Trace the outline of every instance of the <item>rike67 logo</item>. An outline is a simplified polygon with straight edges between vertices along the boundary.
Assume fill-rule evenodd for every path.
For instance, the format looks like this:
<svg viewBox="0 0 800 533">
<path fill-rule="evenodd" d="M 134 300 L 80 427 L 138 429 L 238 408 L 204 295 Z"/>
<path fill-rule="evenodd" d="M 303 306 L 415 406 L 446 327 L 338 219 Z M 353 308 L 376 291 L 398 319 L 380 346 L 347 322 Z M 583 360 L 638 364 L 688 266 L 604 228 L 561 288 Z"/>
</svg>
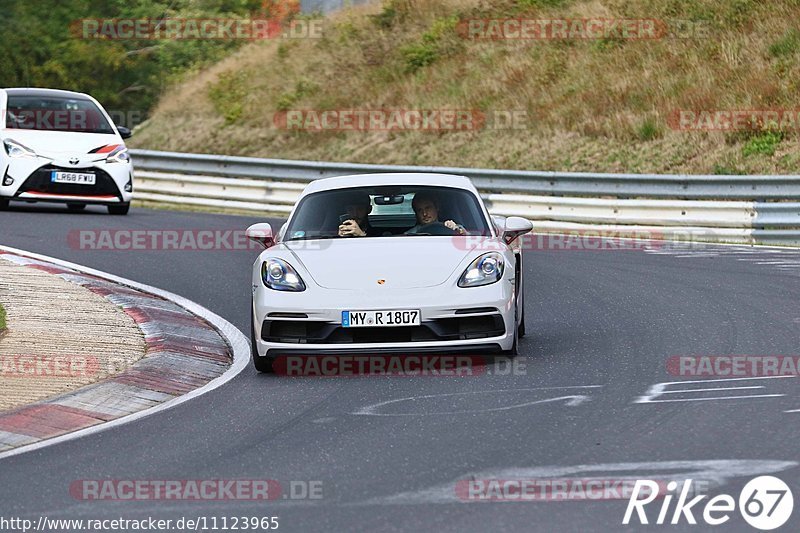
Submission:
<svg viewBox="0 0 800 533">
<path fill-rule="evenodd" d="M 728 522 L 737 507 L 737 502 L 732 495 L 720 494 L 699 505 L 708 495 L 702 494 L 689 499 L 692 488 L 692 480 L 688 479 L 680 488 L 676 481 L 672 481 L 667 484 L 667 494 L 659 493 L 659 485 L 653 480 L 636 480 L 622 523 L 626 525 L 630 524 L 635 512 L 636 518 L 640 524 L 650 524 L 644 508 L 660 496 L 664 497 L 655 523 L 659 525 L 688 523 L 694 525 L 698 523 L 695 513 L 699 514 L 705 524 L 716 526 Z M 771 476 L 760 476 L 749 481 L 740 492 L 738 499 L 738 511 L 749 525 L 760 530 L 773 530 L 785 524 L 789 519 L 793 510 L 793 498 L 791 490 L 781 479 Z M 671 509 L 674 496 L 678 496 L 675 506 Z"/>
</svg>

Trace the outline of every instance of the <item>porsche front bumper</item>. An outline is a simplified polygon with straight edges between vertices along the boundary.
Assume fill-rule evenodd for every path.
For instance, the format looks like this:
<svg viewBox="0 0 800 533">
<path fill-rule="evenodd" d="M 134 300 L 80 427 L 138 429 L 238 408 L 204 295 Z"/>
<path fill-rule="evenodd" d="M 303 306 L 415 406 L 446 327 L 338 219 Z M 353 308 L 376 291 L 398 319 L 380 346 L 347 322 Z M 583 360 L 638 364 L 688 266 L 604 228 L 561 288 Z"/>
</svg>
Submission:
<svg viewBox="0 0 800 533">
<path fill-rule="evenodd" d="M 515 327 L 515 304 L 513 283 L 505 279 L 483 287 L 461 288 L 445 284 L 438 286 L 413 289 L 394 289 L 382 287 L 367 291 L 336 290 L 317 287 L 299 293 L 274 291 L 263 286 L 254 286 L 253 311 L 256 349 L 259 356 L 330 354 L 365 354 L 443 352 L 454 354 L 463 352 L 507 350 L 512 347 Z M 413 327 L 357 328 L 344 328 L 341 323 L 342 311 L 363 311 L 392 309 L 415 309 L 421 312 L 422 325 Z"/>
</svg>

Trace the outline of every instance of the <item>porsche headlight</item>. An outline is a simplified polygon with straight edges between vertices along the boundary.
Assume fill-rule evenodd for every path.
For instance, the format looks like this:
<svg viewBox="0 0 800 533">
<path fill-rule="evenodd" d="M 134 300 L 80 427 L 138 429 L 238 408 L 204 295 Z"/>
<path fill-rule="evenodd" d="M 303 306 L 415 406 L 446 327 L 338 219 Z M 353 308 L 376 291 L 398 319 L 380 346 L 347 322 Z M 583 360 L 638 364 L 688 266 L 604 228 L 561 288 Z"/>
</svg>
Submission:
<svg viewBox="0 0 800 533">
<path fill-rule="evenodd" d="M 306 287 L 304 283 L 293 267 L 285 261 L 276 258 L 272 258 L 262 263 L 261 274 L 264 285 L 274 290 L 284 291 L 299 292 L 304 291 Z"/>
<path fill-rule="evenodd" d="M 479 257 L 470 264 L 460 278 L 458 284 L 459 287 L 473 287 L 486 285 L 494 283 L 502 279 L 504 268 L 504 260 L 502 255 L 496 252 L 490 252 Z"/>
<path fill-rule="evenodd" d="M 22 144 L 16 141 L 9 139 L 5 139 L 3 142 L 5 150 L 8 155 L 13 158 L 30 157 L 37 157 L 34 151 Z"/>
</svg>

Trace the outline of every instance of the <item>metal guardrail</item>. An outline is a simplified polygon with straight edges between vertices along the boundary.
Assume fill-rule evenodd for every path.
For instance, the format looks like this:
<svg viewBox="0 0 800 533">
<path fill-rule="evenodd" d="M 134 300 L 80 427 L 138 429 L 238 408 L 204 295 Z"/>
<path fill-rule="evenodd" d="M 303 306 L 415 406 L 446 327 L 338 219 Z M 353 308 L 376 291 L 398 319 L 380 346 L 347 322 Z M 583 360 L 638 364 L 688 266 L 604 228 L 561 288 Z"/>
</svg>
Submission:
<svg viewBox="0 0 800 533">
<path fill-rule="evenodd" d="M 493 214 L 524 216 L 534 221 L 538 231 L 567 231 L 650 232 L 669 238 L 674 235 L 707 241 L 790 244 L 800 243 L 800 200 L 800 183 L 800 176 L 754 176 L 616 174 L 479 169 L 448 167 L 393 166 L 271 159 L 132 150 L 136 171 L 136 198 L 142 200 L 282 214 L 288 213 L 305 185 L 315 179 L 351 174 L 395 172 L 427 172 L 455 174 L 469 177 L 480 191 Z"/>
</svg>

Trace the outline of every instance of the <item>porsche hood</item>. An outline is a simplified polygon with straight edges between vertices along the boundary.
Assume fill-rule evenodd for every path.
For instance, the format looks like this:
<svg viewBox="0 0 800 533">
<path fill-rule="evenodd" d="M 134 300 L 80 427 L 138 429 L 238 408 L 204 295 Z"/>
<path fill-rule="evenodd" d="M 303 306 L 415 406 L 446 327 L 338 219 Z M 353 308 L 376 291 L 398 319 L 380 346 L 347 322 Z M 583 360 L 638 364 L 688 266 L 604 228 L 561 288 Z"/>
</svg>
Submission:
<svg viewBox="0 0 800 533">
<path fill-rule="evenodd" d="M 400 289 L 423 288 L 443 284 L 463 264 L 468 256 L 474 256 L 473 249 L 477 247 L 462 237 L 430 236 L 398 236 L 392 237 L 349 238 L 318 241 L 319 247 L 309 246 L 309 241 L 286 242 L 279 246 L 289 251 L 296 262 L 308 271 L 316 284 L 329 289 L 359 289 L 374 288 L 379 284 L 389 288 Z"/>
</svg>

